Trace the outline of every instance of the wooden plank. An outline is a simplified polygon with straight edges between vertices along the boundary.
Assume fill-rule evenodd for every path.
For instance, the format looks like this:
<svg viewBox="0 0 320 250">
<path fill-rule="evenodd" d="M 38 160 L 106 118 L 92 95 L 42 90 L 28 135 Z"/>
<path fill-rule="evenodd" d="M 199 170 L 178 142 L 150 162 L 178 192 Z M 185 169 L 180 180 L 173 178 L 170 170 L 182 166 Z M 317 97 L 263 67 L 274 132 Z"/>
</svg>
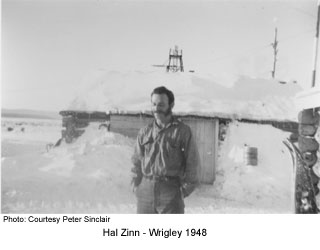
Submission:
<svg viewBox="0 0 320 250">
<path fill-rule="evenodd" d="M 199 140 L 199 130 L 197 122 L 192 118 L 181 118 L 182 121 L 190 127 L 192 134 L 196 142 L 198 149 L 200 157 L 201 166 L 200 175 L 200 179 L 202 182 L 203 178 L 203 171 L 202 154 L 202 146 L 200 141 Z"/>
<path fill-rule="evenodd" d="M 197 141 L 199 145 L 199 152 L 201 160 L 201 181 L 203 182 L 207 182 L 207 168 L 208 168 L 204 153 L 205 151 L 204 126 L 204 122 L 201 120 L 197 121 L 196 120 L 197 130 Z"/>
<path fill-rule="evenodd" d="M 150 118 L 145 118 L 137 116 L 138 117 L 132 116 L 111 116 L 111 126 L 110 131 L 118 133 L 120 133 L 131 138 L 136 138 L 138 133 L 141 128 L 148 124 L 151 120 Z"/>
<path fill-rule="evenodd" d="M 210 125 L 208 133 L 209 133 L 211 140 L 208 141 L 208 149 L 209 149 L 207 153 L 208 154 L 208 158 L 210 158 L 210 165 L 212 166 L 211 168 L 212 178 L 211 180 L 213 184 L 215 177 L 215 167 L 216 167 L 214 159 L 215 155 L 215 145 L 214 147 L 215 141 L 219 140 L 217 139 L 219 138 L 215 136 L 215 120 L 213 120 Z"/>
<path fill-rule="evenodd" d="M 213 182 L 215 181 L 216 177 L 216 169 L 218 165 L 218 159 L 219 141 L 219 119 L 215 118 L 213 121 L 214 125 L 214 130 L 213 139 L 214 137 L 213 144 L 213 167 L 214 175 Z"/>
<path fill-rule="evenodd" d="M 203 121 L 203 132 L 202 136 L 203 144 L 203 152 L 204 172 L 203 181 L 206 183 L 212 184 L 214 180 L 214 170 L 212 150 L 213 150 L 212 144 L 214 139 L 212 130 L 213 130 L 214 125 L 212 121 L 208 122 Z"/>
<path fill-rule="evenodd" d="M 213 167 L 213 160 L 211 156 L 212 152 L 213 148 L 212 150 L 213 130 L 213 123 L 211 122 L 209 123 L 204 123 L 203 135 L 202 135 L 204 139 L 204 146 L 203 159 L 205 163 L 205 181 L 209 183 L 213 183 L 213 178 L 214 174 Z"/>
<path fill-rule="evenodd" d="M 215 166 L 218 161 L 214 158 L 217 157 L 217 150 L 219 148 L 214 146 L 218 141 L 218 133 L 216 133 L 217 126 L 216 125 L 216 120 L 211 119 L 211 120 L 206 119 L 186 118 L 181 119 L 188 125 L 190 126 L 198 147 L 201 163 L 201 183 L 213 184 L 215 177 Z"/>
</svg>

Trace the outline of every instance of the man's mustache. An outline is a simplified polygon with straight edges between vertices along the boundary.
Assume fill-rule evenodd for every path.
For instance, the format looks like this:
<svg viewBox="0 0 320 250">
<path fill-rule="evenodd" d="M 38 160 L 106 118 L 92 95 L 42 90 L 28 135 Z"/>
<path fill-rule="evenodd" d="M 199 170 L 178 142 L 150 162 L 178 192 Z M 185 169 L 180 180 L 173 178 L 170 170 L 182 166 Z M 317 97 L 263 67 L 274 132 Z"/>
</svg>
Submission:
<svg viewBox="0 0 320 250">
<path fill-rule="evenodd" d="M 167 112 L 161 111 L 153 111 L 154 114 L 165 114 Z"/>
<path fill-rule="evenodd" d="M 165 116 L 167 116 L 171 114 L 172 112 L 171 108 L 170 107 L 167 111 L 163 111 L 159 110 L 152 111 L 152 113 L 153 115 L 158 114 L 158 115 L 161 114 Z"/>
</svg>

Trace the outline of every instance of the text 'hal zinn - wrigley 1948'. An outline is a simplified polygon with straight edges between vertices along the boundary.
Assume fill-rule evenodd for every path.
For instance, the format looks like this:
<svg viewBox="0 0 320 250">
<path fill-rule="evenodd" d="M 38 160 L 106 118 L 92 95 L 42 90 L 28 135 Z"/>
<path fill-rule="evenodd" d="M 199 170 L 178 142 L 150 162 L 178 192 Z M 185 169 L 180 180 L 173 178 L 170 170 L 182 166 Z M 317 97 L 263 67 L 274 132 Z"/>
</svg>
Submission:
<svg viewBox="0 0 320 250">
<path fill-rule="evenodd" d="M 183 234 L 183 230 L 178 230 L 166 229 L 168 230 L 162 229 L 154 229 L 156 228 L 151 229 L 149 228 L 147 232 L 138 230 L 134 230 L 127 228 L 116 229 L 118 228 L 114 229 L 103 229 L 103 236 L 115 237 L 120 236 L 125 236 L 123 237 L 132 236 L 142 236 L 144 235 L 158 237 L 165 237 L 163 238 L 175 237 L 180 238 Z M 207 236 L 207 230 L 205 229 L 186 229 L 185 231 L 185 235 L 188 236 Z"/>
</svg>

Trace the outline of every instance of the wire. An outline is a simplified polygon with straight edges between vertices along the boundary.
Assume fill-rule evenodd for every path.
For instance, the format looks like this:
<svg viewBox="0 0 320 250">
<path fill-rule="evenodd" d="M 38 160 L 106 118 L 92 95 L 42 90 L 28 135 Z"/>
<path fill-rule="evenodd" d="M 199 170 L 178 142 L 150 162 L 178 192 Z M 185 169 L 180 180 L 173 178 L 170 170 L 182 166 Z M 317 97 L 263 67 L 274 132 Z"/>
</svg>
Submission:
<svg viewBox="0 0 320 250">
<path fill-rule="evenodd" d="M 310 13 L 304 10 L 294 7 L 288 7 L 290 8 L 297 11 L 298 12 L 299 12 L 307 16 L 312 17 L 316 19 L 316 15 Z"/>
<path fill-rule="evenodd" d="M 290 41 L 294 40 L 293 39 L 314 31 L 314 29 L 305 31 L 297 33 L 297 34 L 290 35 L 284 38 L 278 40 L 279 43 Z M 245 56 L 256 52 L 266 50 L 264 49 L 270 48 L 271 44 L 271 41 L 270 43 L 260 46 L 257 47 L 251 50 L 240 53 L 243 56 Z M 234 57 L 239 56 L 239 54 L 235 55 L 228 55 L 224 56 L 214 59 L 210 59 L 203 62 L 202 65 L 206 65 L 213 62 L 217 62 L 222 60 Z"/>
<path fill-rule="evenodd" d="M 296 38 L 309 33 L 314 32 L 314 29 L 311 29 L 300 33 L 291 35 L 284 38 L 280 40 L 277 41 L 279 42 L 283 42 L 289 40 L 289 39 L 292 40 L 292 38 Z"/>
</svg>

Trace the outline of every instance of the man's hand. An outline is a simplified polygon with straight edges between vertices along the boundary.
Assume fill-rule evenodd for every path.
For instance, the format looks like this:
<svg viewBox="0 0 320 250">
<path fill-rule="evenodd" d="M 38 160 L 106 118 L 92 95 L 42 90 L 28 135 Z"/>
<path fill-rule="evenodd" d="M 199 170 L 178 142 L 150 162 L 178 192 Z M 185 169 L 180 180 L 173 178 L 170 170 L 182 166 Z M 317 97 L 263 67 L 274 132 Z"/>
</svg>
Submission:
<svg viewBox="0 0 320 250">
<path fill-rule="evenodd" d="M 138 175 L 137 173 L 133 173 L 132 171 L 131 176 L 131 181 L 132 189 L 133 193 L 135 193 L 137 189 L 137 188 L 140 184 L 142 179 L 142 175 Z"/>
<path fill-rule="evenodd" d="M 184 198 L 188 197 L 195 189 L 197 186 L 197 184 L 185 183 L 182 186 L 182 193 Z"/>
<path fill-rule="evenodd" d="M 132 192 L 135 193 L 136 193 L 137 190 L 137 186 L 132 185 Z"/>
</svg>

